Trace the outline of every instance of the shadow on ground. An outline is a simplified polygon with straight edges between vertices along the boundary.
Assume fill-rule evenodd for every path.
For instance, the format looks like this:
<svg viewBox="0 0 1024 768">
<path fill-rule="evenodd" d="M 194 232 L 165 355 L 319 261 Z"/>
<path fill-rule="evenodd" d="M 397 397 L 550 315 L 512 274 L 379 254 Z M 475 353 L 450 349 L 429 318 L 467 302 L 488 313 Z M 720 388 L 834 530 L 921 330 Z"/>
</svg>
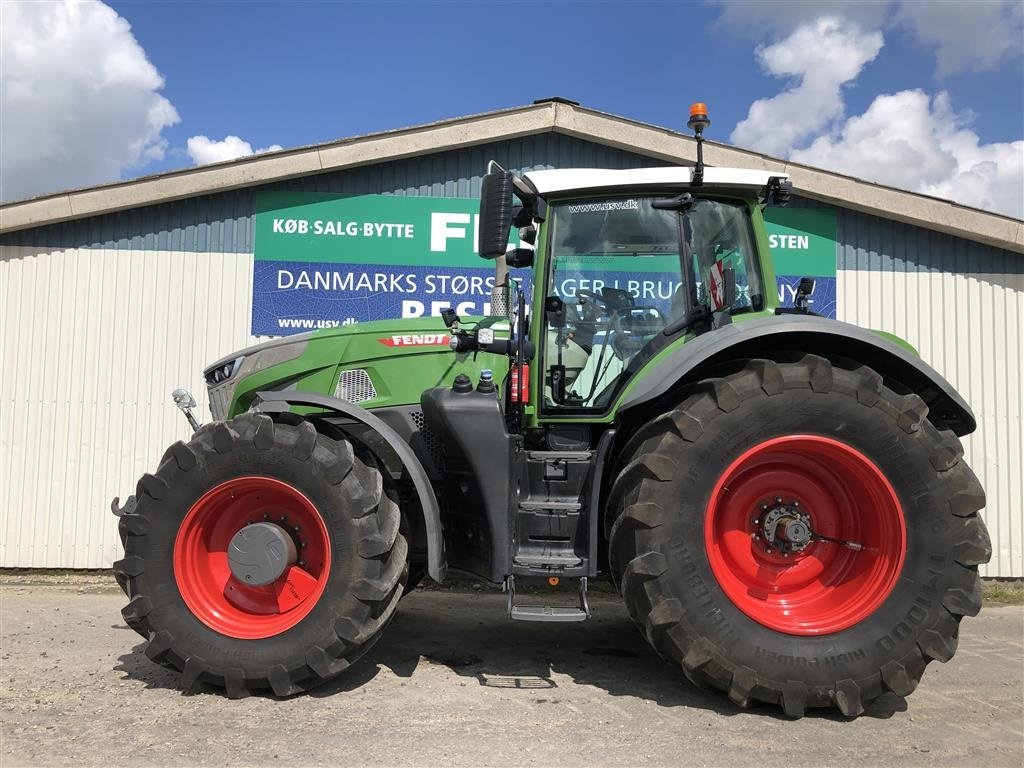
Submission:
<svg viewBox="0 0 1024 768">
<path fill-rule="evenodd" d="M 535 691 L 538 700 L 561 685 L 555 678 L 565 675 L 577 686 L 595 686 L 614 696 L 645 698 L 663 707 L 687 707 L 710 710 L 726 716 L 740 715 L 785 719 L 777 708 L 764 705 L 745 710 L 735 706 L 722 692 L 699 689 L 655 654 L 629 619 L 619 600 L 605 597 L 593 604 L 594 618 L 586 622 L 566 624 L 515 622 L 505 619 L 503 597 L 491 594 L 466 594 L 419 591 L 406 598 L 381 640 L 350 670 L 306 695 L 323 698 L 344 695 L 369 683 L 386 667 L 400 678 L 411 678 L 422 665 L 440 665 L 487 688 L 529 689 Z M 115 670 L 152 688 L 180 689 L 178 673 L 153 664 L 145 655 L 142 643 L 120 657 Z M 908 708 L 904 699 L 887 693 L 869 707 L 863 716 L 886 719 Z M 810 710 L 807 716 L 840 721 L 848 720 L 832 710 Z M 203 688 L 198 695 L 215 693 L 213 688 Z"/>
</svg>

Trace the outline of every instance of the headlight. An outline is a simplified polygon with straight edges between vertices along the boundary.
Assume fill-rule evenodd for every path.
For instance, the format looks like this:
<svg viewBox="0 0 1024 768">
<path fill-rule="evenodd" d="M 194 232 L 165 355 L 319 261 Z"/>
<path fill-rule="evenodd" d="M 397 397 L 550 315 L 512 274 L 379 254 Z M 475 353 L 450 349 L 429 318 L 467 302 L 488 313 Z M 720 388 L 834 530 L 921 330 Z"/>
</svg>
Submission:
<svg viewBox="0 0 1024 768">
<path fill-rule="evenodd" d="M 205 379 L 208 387 L 213 387 L 227 381 L 236 375 L 240 369 L 245 357 L 241 356 L 234 360 L 209 369 L 205 373 Z"/>
</svg>

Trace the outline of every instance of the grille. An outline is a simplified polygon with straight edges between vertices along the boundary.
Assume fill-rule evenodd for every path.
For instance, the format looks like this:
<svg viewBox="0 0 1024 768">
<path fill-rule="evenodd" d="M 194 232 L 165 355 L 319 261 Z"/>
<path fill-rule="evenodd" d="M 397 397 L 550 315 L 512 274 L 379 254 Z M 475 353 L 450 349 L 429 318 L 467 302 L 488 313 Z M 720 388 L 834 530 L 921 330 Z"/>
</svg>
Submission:
<svg viewBox="0 0 1024 768">
<path fill-rule="evenodd" d="M 431 460 L 436 468 L 440 471 L 444 464 L 444 456 L 441 443 L 427 425 L 422 411 L 417 410 L 410 413 L 416 427 L 419 431 L 419 437 Z"/>
<path fill-rule="evenodd" d="M 376 398 L 377 393 L 367 372 L 362 369 L 341 371 L 336 389 L 336 396 L 354 403 L 362 402 Z"/>
</svg>

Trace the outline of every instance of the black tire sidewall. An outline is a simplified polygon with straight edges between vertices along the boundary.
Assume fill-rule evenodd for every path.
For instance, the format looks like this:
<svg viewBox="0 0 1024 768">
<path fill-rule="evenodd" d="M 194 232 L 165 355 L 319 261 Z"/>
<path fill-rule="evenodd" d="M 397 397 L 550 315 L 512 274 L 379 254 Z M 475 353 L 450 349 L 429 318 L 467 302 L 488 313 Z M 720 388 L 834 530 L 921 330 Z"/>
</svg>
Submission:
<svg viewBox="0 0 1024 768">
<path fill-rule="evenodd" d="M 357 527 L 350 500 L 318 472 L 312 460 L 300 460 L 278 445 L 259 451 L 239 439 L 230 453 L 203 452 L 194 468 L 179 474 L 160 501 L 148 500 L 150 509 L 139 509 L 149 520 L 149 531 L 143 542 L 146 571 L 139 577 L 141 589 L 158 609 L 149 618 L 154 627 L 168 631 L 181 643 L 203 658 L 210 670 L 242 669 L 246 678 L 264 676 L 269 663 L 299 667 L 304 661 L 305 649 L 324 643 L 324 637 L 334 637 L 333 624 L 340 616 L 360 617 L 368 608 L 353 596 L 353 586 L 361 577 Z M 317 509 L 328 532 L 331 560 L 327 583 L 316 605 L 294 626 L 278 634 L 260 639 L 232 638 L 206 626 L 189 608 L 180 594 L 174 570 L 174 546 L 181 524 L 190 510 L 204 493 L 229 479 L 258 475 L 283 481 L 305 495 Z M 327 450 L 319 444 L 315 450 Z"/>
<path fill-rule="evenodd" d="M 680 600 L 690 635 L 707 639 L 728 657 L 730 663 L 756 669 L 762 677 L 783 681 L 796 676 L 807 684 L 826 686 L 840 679 L 876 679 L 881 663 L 912 652 L 920 630 L 932 626 L 942 610 L 940 582 L 950 558 L 950 516 L 940 483 L 927 481 L 936 476 L 927 448 L 879 410 L 860 404 L 855 397 L 834 391 L 824 393 L 787 389 L 781 395 L 750 397 L 729 413 L 721 413 L 704 425 L 703 433 L 695 443 L 677 442 L 681 449 L 674 457 L 681 469 L 671 480 L 656 483 L 651 496 L 665 505 L 671 499 L 682 500 L 677 515 L 667 510 L 665 525 L 644 533 L 652 550 L 660 551 L 667 560 L 665 593 Z M 899 497 L 906 526 L 907 548 L 901 574 L 889 597 L 870 615 L 847 630 L 820 636 L 789 635 L 770 629 L 745 615 L 722 590 L 711 569 L 704 541 L 704 522 L 711 493 L 723 471 L 746 450 L 769 439 L 794 434 L 817 434 L 839 440 L 862 452 L 886 475 Z"/>
</svg>

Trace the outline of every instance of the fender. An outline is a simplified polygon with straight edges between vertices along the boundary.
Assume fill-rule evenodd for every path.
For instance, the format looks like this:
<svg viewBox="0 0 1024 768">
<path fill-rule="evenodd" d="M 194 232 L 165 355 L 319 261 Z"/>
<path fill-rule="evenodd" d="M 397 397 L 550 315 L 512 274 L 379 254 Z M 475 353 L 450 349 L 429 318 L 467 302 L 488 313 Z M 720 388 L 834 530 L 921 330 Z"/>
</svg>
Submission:
<svg viewBox="0 0 1024 768">
<path fill-rule="evenodd" d="M 437 582 L 443 582 L 447 571 L 439 507 L 426 471 L 405 440 L 391 427 L 371 412 L 349 401 L 329 396 L 295 391 L 262 391 L 256 393 L 256 411 L 267 413 L 277 413 L 288 412 L 293 405 L 320 408 L 345 416 L 374 430 L 396 453 L 412 481 L 422 507 L 428 552 L 428 575 Z"/>
<path fill-rule="evenodd" d="M 648 367 L 635 379 L 635 385 L 628 389 L 619 404 L 619 412 L 624 413 L 662 397 L 705 365 L 737 357 L 770 357 L 770 350 L 791 350 L 853 360 L 873 368 L 888 383 L 895 382 L 918 394 L 929 407 L 929 419 L 939 428 L 950 428 L 960 437 L 976 430 L 976 420 L 969 406 L 954 388 L 936 371 L 907 349 L 872 331 L 848 323 L 810 315 L 788 314 L 733 323 L 702 335 L 676 348 L 659 361 Z"/>
</svg>

